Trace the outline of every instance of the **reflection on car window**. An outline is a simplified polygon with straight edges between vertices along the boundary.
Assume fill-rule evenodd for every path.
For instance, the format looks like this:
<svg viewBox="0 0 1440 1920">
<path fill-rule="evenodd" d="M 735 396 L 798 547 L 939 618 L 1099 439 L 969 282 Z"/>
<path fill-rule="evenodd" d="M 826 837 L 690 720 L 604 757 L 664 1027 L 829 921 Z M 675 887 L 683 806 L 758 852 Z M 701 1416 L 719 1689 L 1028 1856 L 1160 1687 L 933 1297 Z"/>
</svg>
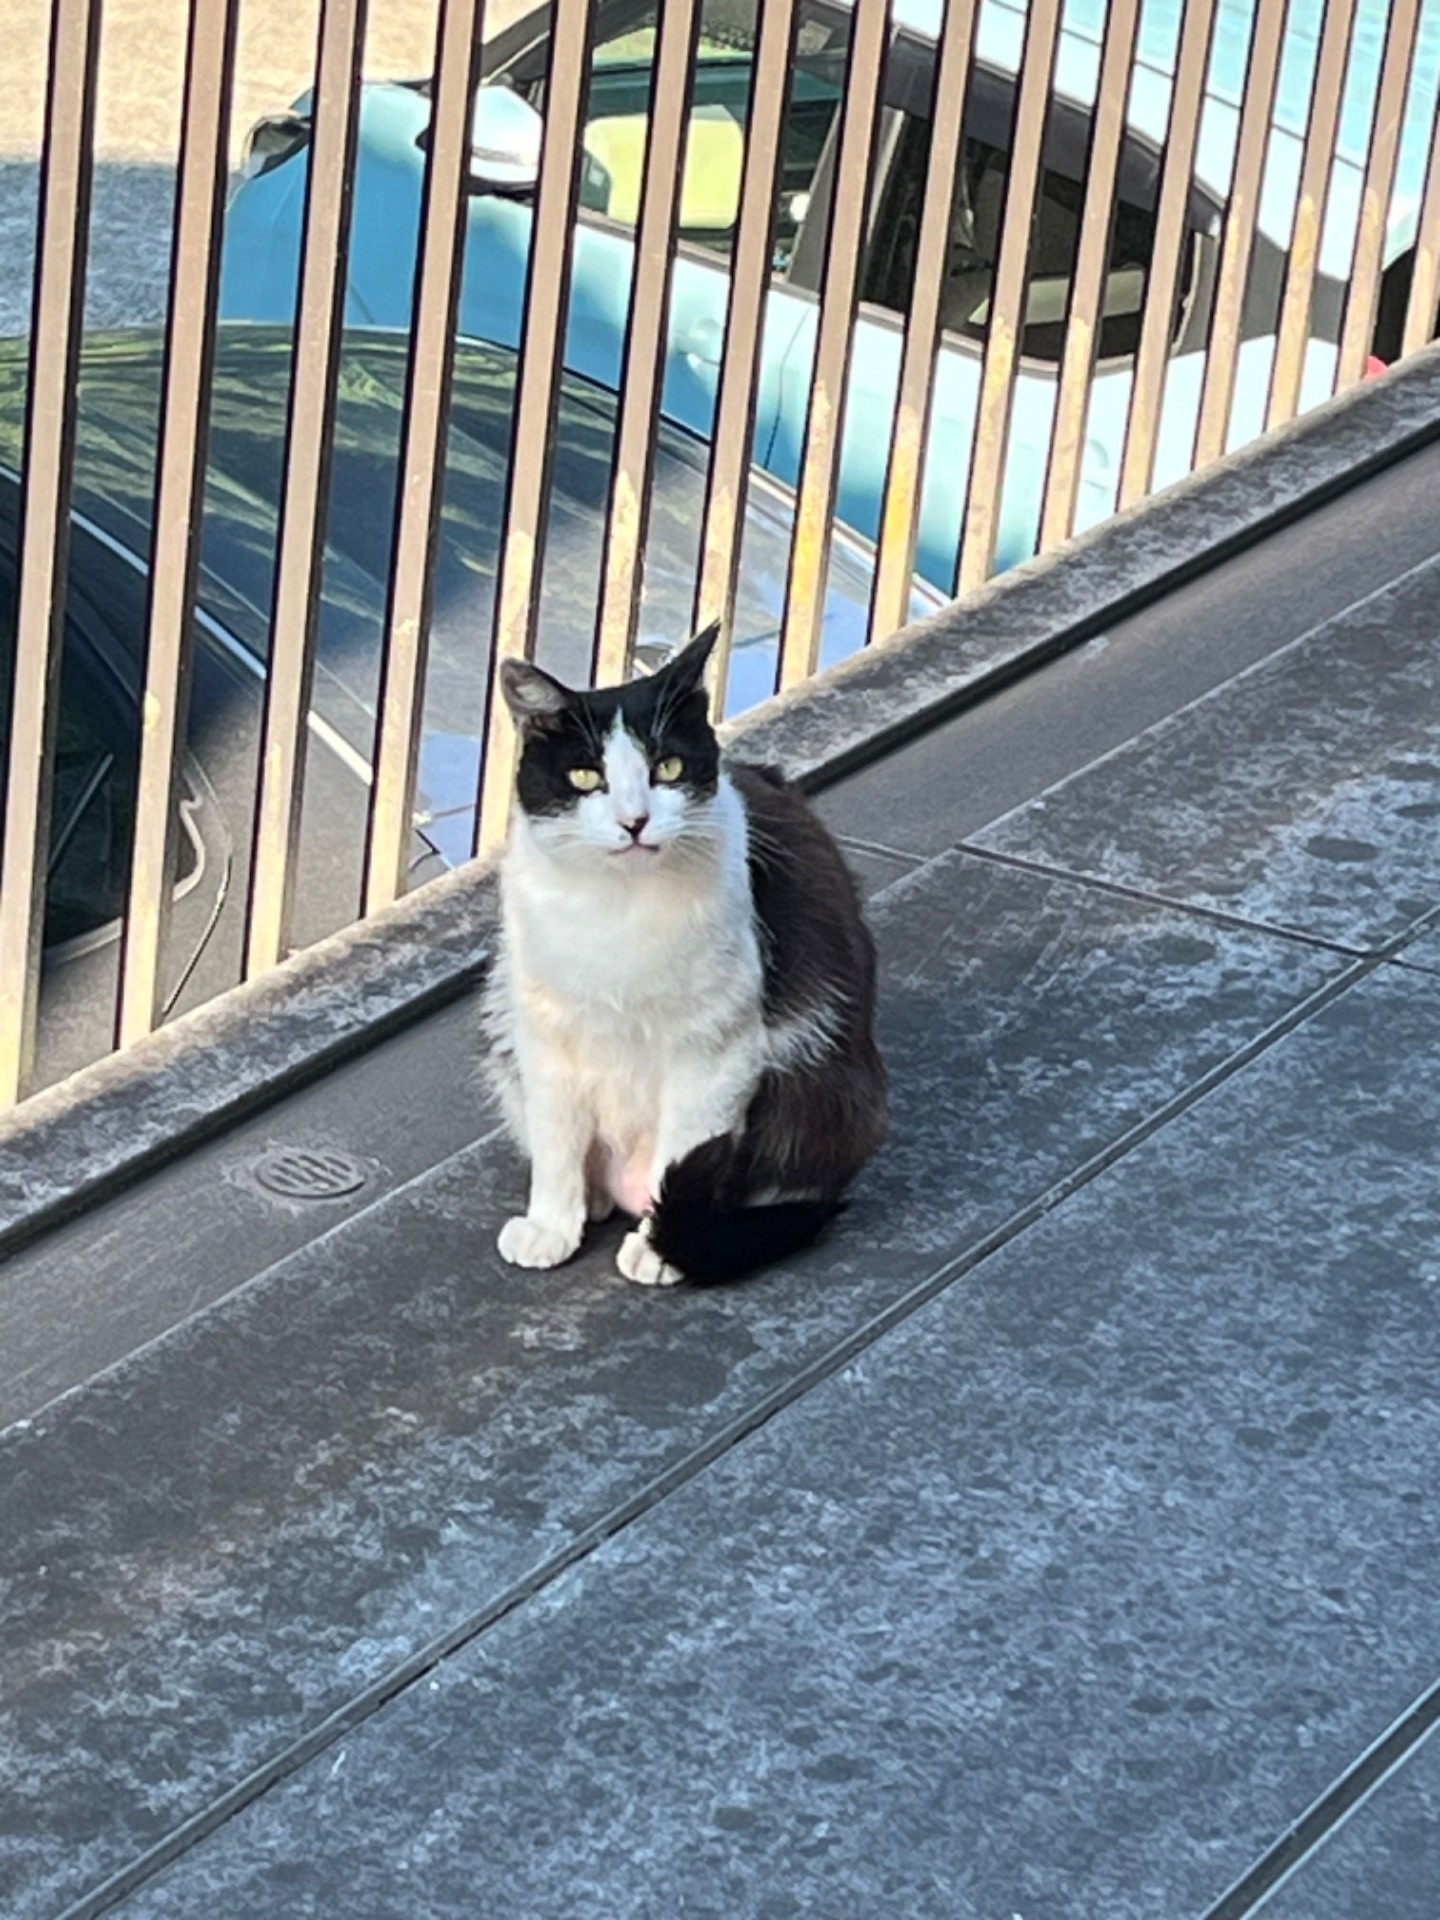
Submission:
<svg viewBox="0 0 1440 1920">
<path fill-rule="evenodd" d="M 1006 76 L 980 75 L 971 88 L 983 134 L 965 138 L 955 187 L 941 316 L 945 331 L 984 342 L 1003 227 L 1009 166 L 1008 128 L 1000 97 L 985 101 L 983 94 L 1014 94 Z M 1060 124 L 1047 140 L 1031 235 L 1022 351 L 1027 357 L 1057 363 L 1062 355 L 1084 200 L 1085 143 L 1079 129 Z M 908 313 L 929 154 L 929 122 L 907 115 L 882 192 L 863 284 L 863 298 L 901 314 Z M 1130 355 L 1136 350 L 1154 234 L 1153 193 L 1147 206 L 1135 196 L 1154 180 L 1154 165 L 1133 141 L 1121 177 L 1102 298 L 1099 352 L 1102 359 Z M 1068 110 L 1062 118 L 1082 122 L 1084 117 Z"/>
<path fill-rule="evenodd" d="M 98 711 L 96 677 L 72 670 L 73 647 L 64 672 L 58 729 L 45 928 L 45 945 L 57 944 L 103 926 L 122 915 L 128 882 L 135 803 L 135 769 L 132 757 L 118 749 L 113 737 L 115 717 Z"/>
<path fill-rule="evenodd" d="M 81 632 L 67 622 L 57 732 L 43 942 L 47 949 L 115 923 L 123 913 L 129 877 L 136 802 L 138 738 L 134 703 L 100 663 Z M 0 710 L 0 747 L 8 746 L 14 651 L 13 594 L 0 585 L 0 674 L 3 678 L 4 706 Z M 176 835 L 181 865 L 176 884 L 183 884 L 195 867 L 197 855 L 188 834 Z"/>
</svg>

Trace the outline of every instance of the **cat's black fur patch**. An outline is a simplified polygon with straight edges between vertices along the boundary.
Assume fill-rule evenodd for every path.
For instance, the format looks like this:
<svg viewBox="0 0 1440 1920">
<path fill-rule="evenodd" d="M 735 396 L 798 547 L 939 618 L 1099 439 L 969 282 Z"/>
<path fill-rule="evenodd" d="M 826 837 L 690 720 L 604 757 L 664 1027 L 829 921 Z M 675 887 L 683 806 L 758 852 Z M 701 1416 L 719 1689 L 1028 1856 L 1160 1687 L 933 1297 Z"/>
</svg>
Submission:
<svg viewBox="0 0 1440 1920">
<path fill-rule="evenodd" d="M 694 1283 L 709 1284 L 736 1279 L 806 1248 L 844 1208 L 845 1202 L 837 1198 L 784 1201 L 758 1206 L 744 1205 L 743 1196 L 753 1175 L 747 1141 L 721 1136 L 703 1143 L 666 1171 L 651 1230 L 651 1246 Z"/>
<path fill-rule="evenodd" d="M 751 889 L 761 943 L 766 1024 L 823 1016 L 833 1025 L 830 1043 L 815 1056 L 762 1074 L 738 1137 L 707 1142 L 667 1172 L 650 1232 L 659 1255 L 693 1279 L 712 1281 L 737 1277 L 809 1244 L 841 1209 L 841 1194 L 882 1143 L 887 1130 L 887 1076 L 873 1036 L 877 960 L 853 879 L 833 838 L 805 801 L 774 769 L 731 763 L 726 768 L 743 798 L 748 818 Z M 747 1197 L 770 1190 L 808 1197 L 749 1207 Z"/>
<path fill-rule="evenodd" d="M 877 971 L 873 941 L 864 920 L 854 879 L 834 839 L 806 802 L 773 771 L 734 763 L 727 769 L 744 799 L 749 822 L 750 879 L 761 940 L 766 1020 L 771 1023 L 834 1010 L 835 1041 L 820 1060 L 764 1075 L 746 1120 L 762 1184 L 834 1194 L 842 1190 L 878 1148 L 887 1133 L 887 1075 L 873 1036 Z"/>
<path fill-rule="evenodd" d="M 619 686 L 586 690 L 572 690 L 534 666 L 508 662 L 502 669 L 502 688 L 522 731 L 516 793 L 522 808 L 533 816 L 553 816 L 573 808 L 583 796 L 568 779 L 572 768 L 603 768 L 604 745 L 617 715 L 652 765 L 672 755 L 680 756 L 685 769 L 678 786 L 700 800 L 714 795 L 719 771 L 719 748 L 709 719 L 703 672 L 719 628 L 710 627 L 655 674 Z"/>
</svg>

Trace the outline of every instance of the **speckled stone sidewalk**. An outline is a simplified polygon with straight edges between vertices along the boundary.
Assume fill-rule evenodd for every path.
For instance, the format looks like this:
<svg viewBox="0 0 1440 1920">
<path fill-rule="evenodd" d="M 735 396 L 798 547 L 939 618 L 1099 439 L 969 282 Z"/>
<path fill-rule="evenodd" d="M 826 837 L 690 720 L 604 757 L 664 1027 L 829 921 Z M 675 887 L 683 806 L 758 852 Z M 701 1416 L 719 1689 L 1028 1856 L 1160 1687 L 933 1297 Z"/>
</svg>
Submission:
<svg viewBox="0 0 1440 1920">
<path fill-rule="evenodd" d="M 524 1173 L 493 1140 L 452 1152 L 0 1438 L 0 1536 L 6 1540 L 0 1906 L 16 1920 L 114 1910 L 134 1920 L 187 1916 L 778 1915 L 1241 1920 L 1281 1878 L 1294 1822 L 1336 1837 L 1304 1858 L 1271 1910 L 1307 1920 L 1369 1912 L 1355 1889 L 1383 1884 L 1387 1920 L 1433 1920 L 1433 1725 L 1440 1628 L 1433 1493 L 1440 1442 L 1440 1213 L 1433 1154 L 1440 1123 L 1440 720 L 1429 687 L 1440 562 L 1423 562 L 953 846 L 886 848 L 880 808 L 858 854 L 881 947 L 895 1137 L 824 1246 L 747 1287 L 652 1296 L 615 1278 L 611 1236 L 543 1279 L 503 1267 L 492 1244 Z M 915 806 L 942 820 L 967 771 L 917 753 Z"/>
</svg>

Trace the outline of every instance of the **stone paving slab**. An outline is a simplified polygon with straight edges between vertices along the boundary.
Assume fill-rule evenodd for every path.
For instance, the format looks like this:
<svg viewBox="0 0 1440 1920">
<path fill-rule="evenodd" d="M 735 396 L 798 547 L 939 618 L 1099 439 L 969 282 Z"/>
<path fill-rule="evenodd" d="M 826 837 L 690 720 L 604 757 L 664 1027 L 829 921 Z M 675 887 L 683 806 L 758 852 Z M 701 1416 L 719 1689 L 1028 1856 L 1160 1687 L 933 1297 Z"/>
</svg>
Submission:
<svg viewBox="0 0 1440 1920">
<path fill-rule="evenodd" d="M 615 1278 L 607 1244 L 544 1279 L 502 1266 L 492 1236 L 524 1191 L 519 1163 L 485 1145 L 459 1154 L 0 1441 L 0 1535 L 7 1543 L 0 1700 L 0 1908 L 10 1920 L 38 1920 L 114 1875 L 288 1747 L 568 1553 L 740 1433 L 910 1293 L 1147 1122 L 1317 992 L 1333 991 L 1354 966 L 1330 952 L 957 852 L 897 882 L 874 906 L 885 965 L 883 1036 L 894 1080 L 895 1136 L 826 1246 L 746 1288 L 654 1296 Z"/>
<path fill-rule="evenodd" d="M 1353 1814 L 1349 1822 L 1302 1864 L 1263 1909 L 1267 1920 L 1357 1920 L 1372 1915 L 1388 1920 L 1433 1920 L 1440 1905 L 1440 1746 L 1432 1736 L 1427 1745 Z"/>
<path fill-rule="evenodd" d="M 1440 1360 L 1440 1200 L 1433 1174 L 1440 1101 L 1440 1005 L 1426 980 L 1383 967 L 1221 1085 L 794 1405 L 209 1838 L 117 1910 L 130 1920 L 202 1913 L 471 1916 L 892 1915 L 939 1920 L 1197 1917 L 1440 1671 L 1440 1602 L 1433 1510 Z M 1364 1898 L 1336 1914 L 1408 1913 Z"/>
<path fill-rule="evenodd" d="M 1440 560 L 1416 568 L 1391 586 L 975 836 L 975 844 L 1365 950 L 1376 950 L 1440 899 L 1440 706 L 1433 697 L 1440 636 Z"/>
</svg>

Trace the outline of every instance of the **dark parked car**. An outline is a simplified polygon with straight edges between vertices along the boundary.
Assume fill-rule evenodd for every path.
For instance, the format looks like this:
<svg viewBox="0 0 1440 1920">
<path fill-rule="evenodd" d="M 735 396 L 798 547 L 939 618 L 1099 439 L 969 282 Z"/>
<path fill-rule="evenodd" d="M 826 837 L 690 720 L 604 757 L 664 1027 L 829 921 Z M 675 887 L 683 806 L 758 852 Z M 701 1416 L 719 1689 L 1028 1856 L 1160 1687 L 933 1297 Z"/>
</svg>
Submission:
<svg viewBox="0 0 1440 1920">
<path fill-rule="evenodd" d="M 92 339 L 85 344 L 45 941 L 39 1080 L 51 1081 L 109 1048 L 136 794 L 141 683 L 162 341 L 149 332 Z M 217 351 L 190 723 L 183 766 L 178 869 L 164 983 L 166 1011 L 193 1006 L 239 979 L 291 361 L 288 329 L 222 326 Z M 407 343 L 395 333 L 348 334 L 343 353 L 299 858 L 295 942 L 303 945 L 355 919 L 359 906 Z M 514 403 L 515 357 L 507 348 L 465 345 L 457 362 L 411 871 L 412 885 L 468 858 L 472 842 L 495 576 Z M 538 658 L 578 681 L 588 676 L 615 429 L 614 396 L 568 376 L 561 395 Z M 682 430 L 661 426 L 639 640 L 646 651 L 675 644 L 687 631 L 703 506 L 706 448 Z M 763 697 L 772 683 L 791 532 L 790 493 L 760 474 L 750 490 L 728 702 L 732 711 Z M 0 675 L 6 690 L 0 717 L 7 738 L 26 343 L 0 349 Z M 870 549 L 840 533 L 829 578 L 823 659 L 830 662 L 862 644 L 872 582 Z M 937 602 L 917 587 L 917 614 Z"/>
</svg>

